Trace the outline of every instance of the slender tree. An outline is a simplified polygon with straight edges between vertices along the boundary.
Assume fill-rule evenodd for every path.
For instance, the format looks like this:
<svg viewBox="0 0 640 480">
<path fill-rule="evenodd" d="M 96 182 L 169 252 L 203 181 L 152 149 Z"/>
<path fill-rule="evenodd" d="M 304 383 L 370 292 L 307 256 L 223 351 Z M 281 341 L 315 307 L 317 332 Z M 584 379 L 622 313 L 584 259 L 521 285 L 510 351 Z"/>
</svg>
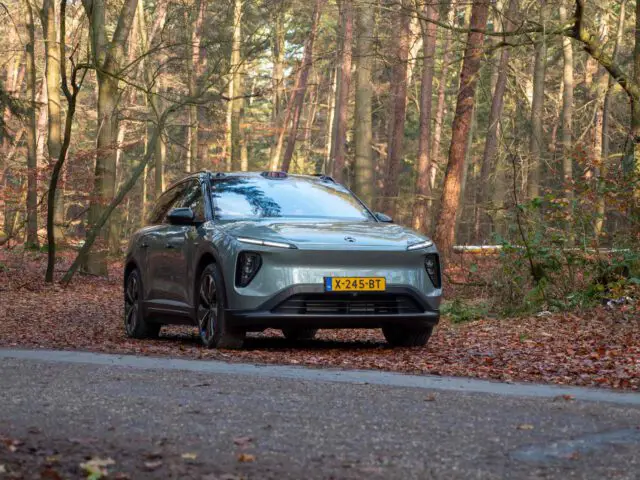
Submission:
<svg viewBox="0 0 640 480">
<path fill-rule="evenodd" d="M 190 53 L 188 57 L 188 73 L 189 95 L 193 97 L 197 95 L 199 79 L 202 74 L 201 61 L 201 37 L 205 14 L 206 1 L 200 0 L 195 0 L 192 12 L 194 18 L 190 25 L 191 30 L 190 35 L 191 46 Z M 199 123 L 198 106 L 194 104 L 189 106 L 189 119 L 187 136 L 188 140 L 188 148 L 186 158 L 185 170 L 189 172 L 197 170 L 197 166 L 199 161 L 198 154 L 198 137 Z"/>
<path fill-rule="evenodd" d="M 498 152 L 498 133 L 504 107 L 504 96 L 506 91 L 508 67 L 511 56 L 511 50 L 505 47 L 501 52 L 497 68 L 497 72 L 488 121 L 488 126 L 480 169 L 480 186 L 477 190 L 478 194 L 475 202 L 486 209 L 495 189 L 495 177 L 503 174 L 496 171 L 497 167 L 496 157 Z M 508 35 L 515 27 L 514 22 L 518 9 L 518 0 L 510 0 L 504 20 L 504 30 Z M 482 226 L 486 225 L 480 218 L 476 218 L 476 230 L 475 234 L 477 242 L 487 239 L 489 229 Z M 502 210 L 502 205 L 493 205 L 493 210 L 489 217 L 496 220 Z M 507 40 L 506 35 L 502 41 Z"/>
<path fill-rule="evenodd" d="M 373 56 L 374 12 L 370 5 L 364 4 L 358 4 L 357 12 L 356 74 L 354 126 L 355 160 L 355 193 L 368 204 L 372 204 L 374 193 L 374 167 L 372 151 L 372 78 Z"/>
<path fill-rule="evenodd" d="M 422 23 L 423 35 L 423 62 L 421 84 L 420 109 L 420 125 L 416 187 L 413 214 L 413 228 L 419 231 L 424 230 L 429 223 L 428 218 L 428 199 L 432 194 L 429 176 L 432 161 L 431 148 L 431 134 L 433 91 L 434 59 L 436 44 L 436 25 L 434 21 L 438 19 L 437 4 L 430 2 L 425 5 L 425 17 L 429 20 Z"/>
<path fill-rule="evenodd" d="M 331 158 L 332 174 L 337 181 L 341 182 L 345 181 L 346 153 L 346 138 L 348 106 L 352 71 L 352 47 L 354 18 L 352 0 L 339 0 L 341 23 L 340 31 L 342 39 L 340 57 L 338 63 L 339 88 L 337 90 L 333 128 L 332 154 Z"/>
<path fill-rule="evenodd" d="M 409 14 L 411 7 L 409 0 L 402 0 L 401 7 L 395 13 L 394 26 L 395 40 L 389 102 L 389 128 L 387 154 L 384 183 L 384 189 L 382 209 L 393 217 L 399 189 L 399 179 L 403 155 L 404 131 L 406 111 L 407 81 L 407 72 L 411 18 Z"/>
<path fill-rule="evenodd" d="M 54 225 L 55 215 L 55 208 L 54 204 L 59 180 L 68 152 L 71 141 L 71 137 L 78 96 L 87 71 L 85 67 L 80 68 L 76 67 L 72 69 L 70 81 L 68 79 L 66 69 L 66 50 L 65 41 L 61 41 L 58 46 L 59 50 L 61 85 L 67 105 L 62 143 L 54 164 L 48 190 L 47 219 L 47 231 L 48 253 L 47 269 L 45 275 L 45 282 L 53 282 L 56 259 L 56 230 Z M 60 0 L 60 35 L 62 40 L 66 39 L 66 12 L 67 0 Z"/>
<path fill-rule="evenodd" d="M 37 178 L 38 174 L 36 148 L 37 135 L 36 114 L 36 77 L 35 46 L 35 28 L 31 0 L 24 0 L 25 16 L 25 25 L 27 32 L 27 42 L 25 43 L 27 96 L 30 106 L 28 113 L 28 122 L 26 131 L 27 149 L 27 245 L 35 247 L 39 246 L 37 214 L 38 205 L 37 190 Z"/>
<path fill-rule="evenodd" d="M 41 15 L 41 20 L 43 28 L 46 64 L 45 69 L 47 96 L 48 124 L 47 141 L 48 156 L 50 163 L 54 163 L 59 156 L 62 143 L 62 120 L 60 78 L 60 43 L 58 37 L 58 30 L 56 26 L 56 9 L 54 0 L 43 0 Z M 64 222 L 64 195 L 63 185 L 59 189 L 59 193 L 55 199 L 55 222 L 58 236 L 62 235 L 62 229 L 60 225 Z"/>
<path fill-rule="evenodd" d="M 529 168 L 527 182 L 528 197 L 532 199 L 539 196 L 540 178 L 540 171 L 542 167 L 543 143 L 543 116 L 547 54 L 547 37 L 543 34 L 537 41 L 535 45 L 535 55 L 533 75 L 533 90 L 531 112 L 531 133 L 529 145 Z M 540 5 L 540 22 L 544 27 L 546 23 L 546 0 L 541 0 Z"/>
<path fill-rule="evenodd" d="M 287 144 L 282 163 L 282 171 L 288 171 L 290 166 L 293 153 L 295 146 L 299 122 L 300 118 L 307 86 L 308 79 L 313 60 L 313 47 L 319 24 L 321 13 L 325 0 L 316 0 L 313 11 L 311 29 L 307 38 L 305 45 L 302 63 L 298 79 L 296 83 L 294 92 L 292 92 L 292 107 L 291 126 L 287 140 Z"/>
<path fill-rule="evenodd" d="M 434 239 L 443 253 L 448 256 L 452 250 L 455 239 L 456 216 L 460 205 L 460 195 L 465 156 L 467 151 L 474 107 L 474 100 L 483 50 L 484 32 L 487 23 L 490 0 L 474 0 L 473 3 L 469 31 L 460 78 L 460 85 L 452 131 L 451 146 L 445 176 L 439 215 Z"/>
<path fill-rule="evenodd" d="M 244 100 L 243 97 L 243 68 L 241 56 L 242 42 L 242 28 L 243 0 L 234 0 L 233 17 L 233 25 L 232 46 L 230 68 L 231 66 L 231 81 L 233 85 L 233 94 L 231 98 L 231 170 L 241 170 L 241 154 L 243 141 L 241 127 L 242 108 Z"/>
</svg>

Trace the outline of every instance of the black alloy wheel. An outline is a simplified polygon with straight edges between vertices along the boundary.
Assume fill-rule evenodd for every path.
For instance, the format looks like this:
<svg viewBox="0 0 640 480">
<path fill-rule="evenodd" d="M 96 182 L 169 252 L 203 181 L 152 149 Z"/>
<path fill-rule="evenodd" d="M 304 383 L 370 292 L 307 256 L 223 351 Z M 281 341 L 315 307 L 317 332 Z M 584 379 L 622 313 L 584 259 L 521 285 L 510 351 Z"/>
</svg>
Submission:
<svg viewBox="0 0 640 480">
<path fill-rule="evenodd" d="M 142 288 L 142 283 L 140 274 L 138 270 L 134 269 L 128 275 L 125 282 L 124 297 L 124 325 L 127 336 L 138 339 L 149 338 L 154 338 L 158 336 L 161 328 L 160 324 L 150 322 L 146 315 L 143 307 Z"/>
<path fill-rule="evenodd" d="M 200 337 L 204 346 L 208 348 L 238 349 L 242 347 L 246 333 L 239 329 L 235 329 L 230 326 L 225 311 L 223 283 L 219 270 L 216 265 L 213 263 L 206 266 L 201 273 L 196 291 L 197 295 L 197 321 Z"/>
</svg>

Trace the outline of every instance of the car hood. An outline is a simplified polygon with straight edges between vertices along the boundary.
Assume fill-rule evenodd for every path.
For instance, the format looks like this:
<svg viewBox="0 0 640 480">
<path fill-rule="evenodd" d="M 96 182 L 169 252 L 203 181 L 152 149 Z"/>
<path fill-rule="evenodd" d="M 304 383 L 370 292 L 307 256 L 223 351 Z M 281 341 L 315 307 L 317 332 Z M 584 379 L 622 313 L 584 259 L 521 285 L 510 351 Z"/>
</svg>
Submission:
<svg viewBox="0 0 640 480">
<path fill-rule="evenodd" d="M 423 241 L 427 237 L 421 236 L 410 230 L 396 224 L 368 222 L 338 222 L 286 221 L 270 219 L 271 220 L 239 221 L 220 224 L 226 233 L 235 237 L 242 237 L 291 243 L 301 248 L 323 245 L 321 246 L 380 247 L 404 249 L 408 245 Z"/>
</svg>

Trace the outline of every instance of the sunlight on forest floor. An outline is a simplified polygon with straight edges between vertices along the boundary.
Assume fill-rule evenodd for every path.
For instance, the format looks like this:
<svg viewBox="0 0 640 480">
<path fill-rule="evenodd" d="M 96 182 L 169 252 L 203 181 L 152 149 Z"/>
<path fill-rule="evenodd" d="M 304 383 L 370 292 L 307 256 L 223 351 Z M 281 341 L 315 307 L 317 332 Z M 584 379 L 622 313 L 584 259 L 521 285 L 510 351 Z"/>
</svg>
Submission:
<svg viewBox="0 0 640 480">
<path fill-rule="evenodd" d="M 275 330 L 249 335 L 244 349 L 239 351 L 206 350 L 200 346 L 195 327 L 164 327 L 159 340 L 134 341 L 125 337 L 122 321 L 121 264 L 111 264 L 109 279 L 78 275 L 70 286 L 46 285 L 43 280 L 46 257 L 39 253 L 5 253 L 0 258 L 0 288 L 7 317 L 0 322 L 0 346 L 11 347 L 71 349 L 242 362 L 271 363 L 330 367 L 372 369 L 413 373 L 464 376 L 510 381 L 528 381 L 591 386 L 601 386 L 633 390 L 640 390 L 640 318 L 619 309 L 600 307 L 584 311 L 505 319 L 482 319 L 454 325 L 445 316 L 426 348 L 389 349 L 379 330 L 321 330 L 316 340 L 304 342 L 288 342 Z M 69 260 L 64 254 L 60 259 L 59 270 L 63 271 Z"/>
</svg>

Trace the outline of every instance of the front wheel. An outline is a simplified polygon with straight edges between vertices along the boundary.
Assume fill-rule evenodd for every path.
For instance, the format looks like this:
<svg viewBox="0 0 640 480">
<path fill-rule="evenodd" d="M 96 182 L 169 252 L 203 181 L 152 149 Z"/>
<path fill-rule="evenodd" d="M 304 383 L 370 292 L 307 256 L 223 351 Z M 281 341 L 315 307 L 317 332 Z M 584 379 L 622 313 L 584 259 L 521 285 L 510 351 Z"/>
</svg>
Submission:
<svg viewBox="0 0 640 480">
<path fill-rule="evenodd" d="M 412 347 L 425 346 L 433 332 L 433 327 L 407 327 L 395 325 L 386 325 L 381 328 L 388 343 L 393 346 L 404 347 Z"/>
<path fill-rule="evenodd" d="M 229 324 L 225 309 L 225 297 L 222 277 L 216 264 L 211 264 L 206 266 L 201 274 L 196 288 L 197 296 L 197 318 L 200 337 L 204 346 L 208 348 L 238 349 L 242 347 L 246 332 L 242 330 L 233 328 Z"/>
<path fill-rule="evenodd" d="M 128 274 L 125 282 L 124 299 L 124 325 L 127 336 L 138 339 L 158 337 L 161 327 L 159 323 L 151 323 L 145 313 L 143 306 L 143 293 L 141 276 L 139 270 L 135 269 Z"/>
</svg>

